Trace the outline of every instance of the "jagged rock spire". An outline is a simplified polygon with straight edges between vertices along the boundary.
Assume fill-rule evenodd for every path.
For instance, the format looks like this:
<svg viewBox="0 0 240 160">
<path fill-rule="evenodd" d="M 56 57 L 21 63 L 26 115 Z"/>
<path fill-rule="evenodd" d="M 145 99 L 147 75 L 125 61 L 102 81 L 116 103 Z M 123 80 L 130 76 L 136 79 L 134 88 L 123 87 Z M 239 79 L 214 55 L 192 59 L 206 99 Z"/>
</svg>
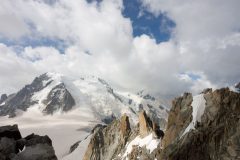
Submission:
<svg viewBox="0 0 240 160">
<path fill-rule="evenodd" d="M 120 122 L 120 129 L 122 136 L 122 137 L 124 140 L 126 136 L 127 137 L 131 130 L 130 126 L 129 117 L 125 114 L 121 117 Z"/>
<path fill-rule="evenodd" d="M 147 116 L 145 111 L 144 110 L 140 112 L 139 115 L 139 133 L 142 138 L 146 136 L 151 132 L 152 132 L 152 123 L 151 119 Z"/>
</svg>

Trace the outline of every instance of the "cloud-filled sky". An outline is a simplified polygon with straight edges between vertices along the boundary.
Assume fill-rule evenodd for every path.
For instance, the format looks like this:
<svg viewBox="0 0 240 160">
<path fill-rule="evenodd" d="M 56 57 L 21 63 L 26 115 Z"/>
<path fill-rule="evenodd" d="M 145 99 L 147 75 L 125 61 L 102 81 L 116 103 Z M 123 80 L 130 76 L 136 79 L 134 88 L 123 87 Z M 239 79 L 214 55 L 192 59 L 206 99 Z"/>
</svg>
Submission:
<svg viewBox="0 0 240 160">
<path fill-rule="evenodd" d="M 2 0 L 0 6 L 0 93 L 10 93 L 15 92 L 28 83 L 36 76 L 46 72 L 56 72 L 71 76 L 90 74 L 102 77 L 115 87 L 135 91 L 144 89 L 161 96 L 170 97 L 178 95 L 185 91 L 190 91 L 196 93 L 207 87 L 218 87 L 234 85 L 240 80 L 240 22 L 238 18 L 240 14 L 240 0 L 181 0 L 132 0 L 57 0 Z"/>
</svg>

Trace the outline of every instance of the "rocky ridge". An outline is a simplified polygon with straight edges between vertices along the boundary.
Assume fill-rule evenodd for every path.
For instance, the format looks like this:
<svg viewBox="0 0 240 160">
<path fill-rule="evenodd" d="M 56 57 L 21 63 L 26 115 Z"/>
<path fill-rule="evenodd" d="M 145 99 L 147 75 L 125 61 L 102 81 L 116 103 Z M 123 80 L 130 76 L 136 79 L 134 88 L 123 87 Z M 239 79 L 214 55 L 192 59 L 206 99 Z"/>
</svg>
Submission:
<svg viewBox="0 0 240 160">
<path fill-rule="evenodd" d="M 159 122 L 161 126 L 165 126 L 168 113 L 168 108 L 158 99 L 152 96 L 148 93 L 142 92 L 137 94 L 133 94 L 128 92 L 120 92 L 113 89 L 107 82 L 100 78 L 93 76 L 70 77 L 55 73 L 46 73 L 35 78 L 32 83 L 25 86 L 19 91 L 16 93 L 8 96 L 5 94 L 2 95 L 0 101 L 0 116 L 16 117 L 19 113 L 23 113 L 34 107 L 44 114 L 54 114 L 57 112 L 68 112 L 77 109 L 82 109 L 86 112 L 87 109 L 91 115 L 97 119 L 107 124 L 117 118 L 120 118 L 123 113 L 130 115 L 131 121 L 135 121 L 137 119 L 137 115 L 141 110 L 145 110 L 151 118 Z"/>
<path fill-rule="evenodd" d="M 4 126 L 0 127 L 0 159 L 3 160 L 53 160 L 57 160 L 57 157 L 55 156 L 55 152 L 52 146 L 52 142 L 50 138 L 47 136 L 40 136 L 33 134 L 30 135 L 24 138 L 22 138 L 17 125 L 12 125 L 14 126 Z"/>
<path fill-rule="evenodd" d="M 128 117 L 125 114 L 120 120 L 115 120 L 107 126 L 101 127 L 95 130 L 90 141 L 88 148 L 84 156 L 84 160 L 108 160 L 112 159 L 116 160 L 121 159 L 129 159 L 133 160 L 137 159 L 148 160 L 146 159 L 155 160 L 180 160 L 184 159 L 191 160 L 235 160 L 240 159 L 240 116 L 240 93 L 230 91 L 227 87 L 213 91 L 212 89 L 205 89 L 201 94 L 194 96 L 190 93 L 186 93 L 179 97 L 174 99 L 172 103 L 172 107 L 169 114 L 168 123 L 164 134 L 162 130 L 160 130 L 158 124 L 151 120 L 144 111 L 140 112 L 138 125 L 129 127 Z"/>
<path fill-rule="evenodd" d="M 39 99 L 34 99 L 34 94 L 41 91 L 42 90 L 52 83 L 53 83 L 53 81 L 50 76 L 46 73 L 36 78 L 35 78 L 31 84 L 27 85 L 24 87 L 18 92 L 17 93 L 7 97 L 4 93 L 1 97 L 1 101 L 3 104 L 0 103 L 1 105 L 0 112 L 0 116 L 4 116 L 9 115 L 9 117 L 15 117 L 16 115 L 17 110 L 26 111 L 29 107 L 43 102 L 39 102 Z M 58 84 L 47 93 L 46 98 L 43 103 L 45 103 L 46 107 L 42 111 L 47 114 L 52 114 L 56 111 L 60 109 L 64 111 L 67 111 L 71 109 L 75 104 L 75 102 L 73 98 L 63 83 L 59 84 Z"/>
<path fill-rule="evenodd" d="M 214 91 L 210 90 L 203 95 L 205 100 L 206 100 L 204 113 L 201 117 L 201 121 L 199 121 L 195 124 L 194 129 L 189 130 L 184 136 L 183 133 L 186 129 L 186 126 L 190 124 L 189 120 L 181 121 L 177 121 L 181 116 L 186 114 L 185 117 L 189 117 L 193 119 L 191 112 L 185 110 L 191 110 L 189 106 L 189 102 L 192 96 L 190 95 L 186 96 L 186 94 L 182 97 L 176 99 L 173 103 L 173 107 L 170 113 L 168 120 L 168 124 L 165 137 L 163 141 L 165 142 L 163 151 L 162 151 L 160 159 L 165 159 L 174 160 L 178 159 L 199 160 L 231 160 L 240 159 L 240 114 L 240 94 L 229 90 L 228 88 L 222 88 Z M 178 133 L 171 136 L 167 134 L 171 132 Z M 178 113 L 174 111 L 179 110 Z"/>
<path fill-rule="evenodd" d="M 150 143 L 156 140 L 156 148 L 159 144 L 160 140 L 164 135 L 160 129 L 155 123 L 155 127 L 153 127 L 154 122 L 147 116 L 145 111 L 141 111 L 139 114 L 139 124 L 131 128 L 130 125 L 129 119 L 127 115 L 123 115 L 119 120 L 115 120 L 107 126 L 100 126 L 94 130 L 94 132 L 92 136 L 86 152 L 83 159 L 86 160 L 108 160 L 113 159 L 117 160 L 124 159 L 134 159 L 137 157 L 148 158 L 152 159 L 156 156 L 157 152 L 151 152 L 147 149 L 145 145 L 137 144 L 137 143 L 141 143 L 141 140 L 147 137 L 149 137 L 146 144 Z M 136 142 L 136 144 L 132 145 L 131 146 L 131 142 Z M 137 156 L 135 153 L 137 149 Z"/>
</svg>

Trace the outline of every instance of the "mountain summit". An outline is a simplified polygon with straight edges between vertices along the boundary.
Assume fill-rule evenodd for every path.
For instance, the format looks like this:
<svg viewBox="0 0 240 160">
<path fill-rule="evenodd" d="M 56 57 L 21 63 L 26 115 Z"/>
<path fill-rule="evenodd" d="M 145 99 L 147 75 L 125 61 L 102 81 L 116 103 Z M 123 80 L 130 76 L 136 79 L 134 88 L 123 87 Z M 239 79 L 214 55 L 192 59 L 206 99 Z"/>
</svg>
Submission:
<svg viewBox="0 0 240 160">
<path fill-rule="evenodd" d="M 78 109 L 85 109 L 92 113 L 97 118 L 102 120 L 103 122 L 108 123 L 114 118 L 119 117 L 124 113 L 130 114 L 132 118 L 136 117 L 138 112 L 144 109 L 151 115 L 152 115 L 155 120 L 160 121 L 167 118 L 167 108 L 154 97 L 148 94 L 144 95 L 142 91 L 137 94 L 126 93 L 115 91 L 107 82 L 100 78 L 93 76 L 84 76 L 76 79 L 55 73 L 46 73 L 34 79 L 32 83 L 27 85 L 15 94 L 7 97 L 3 95 L 0 111 L 0 115 L 3 116 L 9 115 L 9 117 L 15 117 L 18 111 L 27 111 L 27 108 L 36 107 L 44 114 L 54 114 L 58 112 L 65 113 L 71 110 Z"/>
</svg>

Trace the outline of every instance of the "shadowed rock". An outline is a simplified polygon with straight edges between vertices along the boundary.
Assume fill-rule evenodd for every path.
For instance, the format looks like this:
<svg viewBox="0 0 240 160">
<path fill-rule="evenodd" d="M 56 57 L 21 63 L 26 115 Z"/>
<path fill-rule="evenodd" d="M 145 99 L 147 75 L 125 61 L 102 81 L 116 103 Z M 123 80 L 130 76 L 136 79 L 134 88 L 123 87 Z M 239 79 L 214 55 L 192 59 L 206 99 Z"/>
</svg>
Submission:
<svg viewBox="0 0 240 160">
<path fill-rule="evenodd" d="M 64 112 L 71 110 L 74 105 L 75 105 L 75 101 L 74 99 L 63 83 L 61 83 L 53 88 L 49 93 L 46 100 L 43 102 L 47 105 L 46 106 L 43 112 L 47 113 L 48 114 L 52 114 L 56 111 L 60 109 L 61 110 Z"/>
<path fill-rule="evenodd" d="M 0 127 L 0 138 L 2 137 L 11 138 L 15 140 L 21 139 L 22 137 L 20 133 L 17 125 L 10 126 L 10 125 L 8 126 L 4 126 Z"/>
<path fill-rule="evenodd" d="M 0 105 L 2 103 L 7 99 L 7 95 L 6 94 L 2 94 L 0 100 Z"/>
<path fill-rule="evenodd" d="M 153 129 L 155 136 L 159 139 L 163 139 L 164 135 L 164 133 L 160 128 L 160 126 L 153 122 Z"/>
<path fill-rule="evenodd" d="M 32 134 L 24 138 L 22 138 L 17 126 L 18 125 L 15 125 L 11 126 L 4 126 L 0 127 L 0 160 L 52 160 L 57 160 L 54 149 L 53 150 L 51 139 L 47 136 L 40 136 Z"/>
</svg>

